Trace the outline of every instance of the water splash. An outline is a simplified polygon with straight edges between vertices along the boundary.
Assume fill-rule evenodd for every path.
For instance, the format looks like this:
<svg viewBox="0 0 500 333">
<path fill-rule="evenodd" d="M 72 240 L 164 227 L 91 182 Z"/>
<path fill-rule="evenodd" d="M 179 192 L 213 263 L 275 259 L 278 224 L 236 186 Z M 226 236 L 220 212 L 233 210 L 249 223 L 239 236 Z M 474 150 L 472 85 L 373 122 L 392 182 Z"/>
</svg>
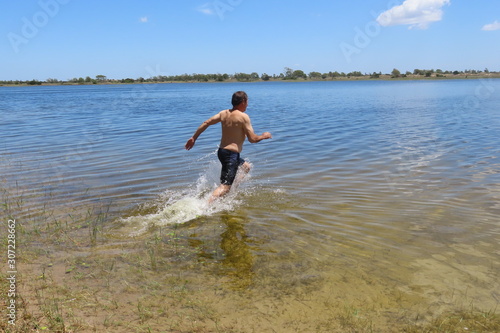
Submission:
<svg viewBox="0 0 500 333">
<path fill-rule="evenodd" d="M 240 185 L 247 182 L 251 178 L 251 174 L 242 175 L 238 173 L 230 192 L 223 198 L 210 203 L 209 200 L 213 192 L 218 185 L 218 180 L 220 172 L 220 164 L 216 161 L 210 161 L 207 166 L 206 170 L 201 174 L 195 183 L 187 188 L 178 190 L 167 190 L 161 194 L 155 206 L 154 212 L 150 213 L 151 209 L 145 209 L 150 212 L 142 215 L 140 211 L 137 215 L 122 219 L 120 220 L 127 229 L 131 229 L 130 235 L 134 236 L 142 234 L 152 227 L 157 226 L 162 226 L 185 223 L 204 216 L 209 216 L 222 211 L 229 211 L 233 210 L 242 203 L 241 192 L 247 192 L 251 189 L 241 189 Z"/>
</svg>

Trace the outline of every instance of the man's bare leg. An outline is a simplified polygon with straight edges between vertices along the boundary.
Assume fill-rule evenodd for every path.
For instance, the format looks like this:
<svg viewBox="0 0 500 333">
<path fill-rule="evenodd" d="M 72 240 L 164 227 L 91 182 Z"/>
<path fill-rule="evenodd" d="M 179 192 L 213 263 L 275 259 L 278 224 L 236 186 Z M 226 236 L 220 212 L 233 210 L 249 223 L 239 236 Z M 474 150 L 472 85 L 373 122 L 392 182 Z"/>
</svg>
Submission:
<svg viewBox="0 0 500 333">
<path fill-rule="evenodd" d="M 251 165 L 247 162 L 245 162 L 238 168 L 238 172 L 237 177 L 239 178 L 235 181 L 238 183 L 249 173 L 251 169 Z"/>
<path fill-rule="evenodd" d="M 248 162 L 244 162 L 239 168 L 240 169 L 246 174 L 249 172 L 250 172 L 252 166 Z"/>
<path fill-rule="evenodd" d="M 223 184 L 219 185 L 215 191 L 214 191 L 209 199 L 209 204 L 213 203 L 213 201 L 222 197 L 227 194 L 230 190 L 231 189 L 231 185 L 226 185 Z"/>
<path fill-rule="evenodd" d="M 230 191 L 231 187 L 231 185 L 227 185 L 221 184 L 214 191 L 209 199 L 209 204 L 213 203 L 216 199 L 222 198 L 224 196 Z M 249 173 L 251 169 L 251 165 L 247 162 L 244 162 L 238 169 L 238 180 L 237 178 L 234 185 L 238 185 L 241 180 Z"/>
</svg>

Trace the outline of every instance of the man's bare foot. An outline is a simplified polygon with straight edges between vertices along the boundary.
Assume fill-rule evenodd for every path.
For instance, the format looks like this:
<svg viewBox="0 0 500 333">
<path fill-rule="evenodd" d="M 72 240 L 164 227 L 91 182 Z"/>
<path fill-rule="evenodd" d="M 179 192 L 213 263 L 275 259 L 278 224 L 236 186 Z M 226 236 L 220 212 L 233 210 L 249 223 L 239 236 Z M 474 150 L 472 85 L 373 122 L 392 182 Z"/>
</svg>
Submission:
<svg viewBox="0 0 500 333">
<path fill-rule="evenodd" d="M 216 200 L 221 198 L 227 194 L 230 190 L 231 189 L 231 185 L 226 185 L 222 184 L 214 191 L 209 199 L 208 203 L 211 204 Z"/>
</svg>

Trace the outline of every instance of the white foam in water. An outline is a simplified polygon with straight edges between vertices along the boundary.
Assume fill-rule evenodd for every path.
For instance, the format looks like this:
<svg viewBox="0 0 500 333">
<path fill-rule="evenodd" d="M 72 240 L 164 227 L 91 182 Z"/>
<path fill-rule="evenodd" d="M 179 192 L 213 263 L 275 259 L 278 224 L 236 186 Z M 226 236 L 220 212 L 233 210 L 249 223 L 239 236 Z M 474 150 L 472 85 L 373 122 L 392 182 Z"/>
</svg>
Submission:
<svg viewBox="0 0 500 333">
<path fill-rule="evenodd" d="M 211 161 L 208 165 L 207 170 L 200 176 L 195 184 L 189 188 L 177 191 L 167 190 L 159 197 L 160 207 L 158 211 L 154 213 L 146 215 L 132 216 L 122 220 L 127 226 L 133 228 L 131 235 L 139 235 L 147 231 L 150 226 L 161 226 L 184 223 L 203 216 L 209 216 L 215 213 L 227 210 L 232 210 L 242 202 L 237 199 L 238 189 L 239 185 L 250 178 L 250 174 L 246 175 L 243 180 L 235 182 L 230 192 L 222 199 L 209 204 L 209 199 L 213 191 L 219 185 L 220 165 L 217 161 Z"/>
</svg>

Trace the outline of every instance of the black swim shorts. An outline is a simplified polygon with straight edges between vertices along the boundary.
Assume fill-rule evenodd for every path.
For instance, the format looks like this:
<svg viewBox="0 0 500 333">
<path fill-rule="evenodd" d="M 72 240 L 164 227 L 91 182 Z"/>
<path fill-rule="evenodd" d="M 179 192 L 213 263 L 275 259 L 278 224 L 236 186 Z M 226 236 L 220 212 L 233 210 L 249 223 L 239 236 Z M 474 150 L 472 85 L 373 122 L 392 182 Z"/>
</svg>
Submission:
<svg viewBox="0 0 500 333">
<path fill-rule="evenodd" d="M 218 158 L 222 165 L 221 175 L 220 180 L 222 185 L 232 185 L 236 176 L 237 171 L 239 166 L 246 162 L 241 158 L 239 153 L 230 150 L 219 148 L 218 151 Z"/>
</svg>

